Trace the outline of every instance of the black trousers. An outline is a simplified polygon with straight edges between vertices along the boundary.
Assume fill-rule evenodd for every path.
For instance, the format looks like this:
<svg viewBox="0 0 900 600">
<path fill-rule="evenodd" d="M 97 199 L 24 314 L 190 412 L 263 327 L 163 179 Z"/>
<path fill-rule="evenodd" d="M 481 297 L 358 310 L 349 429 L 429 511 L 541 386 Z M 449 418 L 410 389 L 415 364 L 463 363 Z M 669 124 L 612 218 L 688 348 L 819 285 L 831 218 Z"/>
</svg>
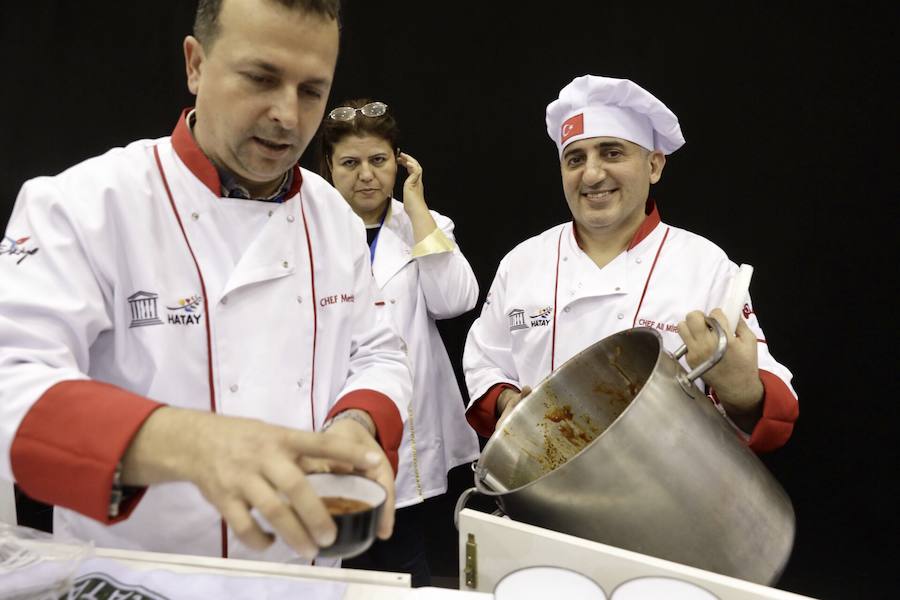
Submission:
<svg viewBox="0 0 900 600">
<path fill-rule="evenodd" d="M 395 523 L 392 537 L 387 540 L 376 539 L 372 546 L 363 554 L 342 562 L 343 567 L 360 569 L 407 573 L 411 575 L 412 587 L 430 586 L 431 578 L 430 569 L 427 561 L 424 532 L 424 504 L 420 503 L 396 510 Z"/>
</svg>

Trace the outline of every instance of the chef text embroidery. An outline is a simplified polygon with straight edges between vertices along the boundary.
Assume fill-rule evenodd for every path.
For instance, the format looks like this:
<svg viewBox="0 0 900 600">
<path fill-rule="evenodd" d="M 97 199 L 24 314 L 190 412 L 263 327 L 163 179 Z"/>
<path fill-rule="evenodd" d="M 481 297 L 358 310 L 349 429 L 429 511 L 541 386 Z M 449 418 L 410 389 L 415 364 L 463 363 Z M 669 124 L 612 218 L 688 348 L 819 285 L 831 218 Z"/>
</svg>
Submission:
<svg viewBox="0 0 900 600">
<path fill-rule="evenodd" d="M 677 324 L 665 323 L 647 319 L 638 319 L 637 324 L 638 326 L 654 328 L 660 331 L 667 332 L 677 332 Z"/>
<path fill-rule="evenodd" d="M 328 305 L 340 303 L 351 302 L 355 302 L 354 294 L 348 294 L 340 293 L 342 294 L 331 295 L 325 296 L 320 299 L 319 303 L 321 307 L 327 307 Z"/>
</svg>

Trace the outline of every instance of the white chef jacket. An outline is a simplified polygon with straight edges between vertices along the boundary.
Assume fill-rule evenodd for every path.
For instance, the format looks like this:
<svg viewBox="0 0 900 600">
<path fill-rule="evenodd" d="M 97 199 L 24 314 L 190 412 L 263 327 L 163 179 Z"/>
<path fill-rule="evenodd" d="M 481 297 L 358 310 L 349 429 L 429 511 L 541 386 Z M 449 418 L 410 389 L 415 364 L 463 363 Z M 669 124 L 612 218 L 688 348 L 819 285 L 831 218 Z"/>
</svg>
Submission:
<svg viewBox="0 0 900 600">
<path fill-rule="evenodd" d="M 244 547 L 191 483 L 168 483 L 149 487 L 126 520 L 105 525 L 113 467 L 155 402 L 261 420 L 303 430 L 317 430 L 336 408 L 362 407 L 372 414 L 388 456 L 398 445 L 412 381 L 401 341 L 395 334 L 371 276 L 368 250 L 359 220 L 331 186 L 312 172 L 295 169 L 295 190 L 284 203 L 264 203 L 272 213 L 242 254 L 236 255 L 228 233 L 241 227 L 220 197 L 218 174 L 193 140 L 183 117 L 170 138 L 138 141 L 82 163 L 56 176 L 28 180 L 18 197 L 0 253 L 0 399 L 0 478 L 15 479 L 29 495 L 60 505 L 60 496 L 92 519 L 57 505 L 53 519 L 56 534 L 92 540 L 99 546 L 284 561 L 297 555 L 279 540 L 263 553 Z"/>
<path fill-rule="evenodd" d="M 475 307 L 478 294 L 477 281 L 468 262 L 455 243 L 453 221 L 435 211 L 429 211 L 452 251 L 439 251 L 414 258 L 415 242 L 411 222 L 400 201 L 392 198 L 387 217 L 379 232 L 374 254 L 373 273 L 399 333 L 406 342 L 413 375 L 413 399 L 409 407 L 399 454 L 399 465 L 396 482 L 397 507 L 407 506 L 445 492 L 447 488 L 447 473 L 451 468 L 476 459 L 479 453 L 478 437 L 465 420 L 463 400 L 447 353 L 435 323 L 436 319 L 453 318 Z"/>
<path fill-rule="evenodd" d="M 628 248 L 601 269 L 579 248 L 572 222 L 552 228 L 519 244 L 502 259 L 479 318 L 474 322 L 467 337 L 463 363 L 470 399 L 468 420 L 473 421 L 473 408 L 496 384 L 508 384 L 513 387 L 536 386 L 554 370 L 582 350 L 607 336 L 632 327 L 652 327 L 661 334 L 665 348 L 671 352 L 683 345 L 676 326 L 691 311 L 700 310 L 707 314 L 721 305 L 730 279 L 739 269 L 720 248 L 703 237 L 662 223 L 655 205 L 648 203 L 649 213 Z M 743 310 L 745 320 L 758 339 L 758 364 L 769 404 L 770 397 L 789 413 L 796 410 L 796 394 L 790 386 L 791 372 L 772 357 L 748 295 Z M 774 427 L 782 434 L 786 421 L 794 422 L 790 416 L 768 410 L 753 436 L 768 438 L 766 416 L 773 416 Z"/>
</svg>

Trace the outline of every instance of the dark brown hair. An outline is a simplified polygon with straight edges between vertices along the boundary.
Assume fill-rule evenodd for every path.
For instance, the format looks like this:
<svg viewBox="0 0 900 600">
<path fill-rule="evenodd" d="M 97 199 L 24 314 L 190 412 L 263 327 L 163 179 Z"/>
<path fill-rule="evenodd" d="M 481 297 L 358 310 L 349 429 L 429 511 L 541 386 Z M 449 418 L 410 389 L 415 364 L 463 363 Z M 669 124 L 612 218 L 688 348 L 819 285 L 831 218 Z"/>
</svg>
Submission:
<svg viewBox="0 0 900 600">
<path fill-rule="evenodd" d="M 223 0 L 199 0 L 193 27 L 193 34 L 201 43 L 208 50 L 214 42 L 219 32 L 219 17 Z M 301 10 L 305 12 L 337 20 L 340 12 L 340 0 L 260 0 L 264 1 L 275 1 L 288 8 Z"/>
<path fill-rule="evenodd" d="M 361 136 L 371 136 L 384 139 L 396 154 L 398 147 L 399 129 L 389 107 L 383 116 L 369 117 L 357 112 L 353 120 L 347 121 L 335 120 L 326 115 L 320 127 L 317 137 L 316 151 L 318 171 L 321 176 L 333 184 L 331 169 L 331 159 L 335 145 L 350 135 Z M 336 105 L 360 108 L 374 100 L 362 98 L 344 101 Z"/>
</svg>

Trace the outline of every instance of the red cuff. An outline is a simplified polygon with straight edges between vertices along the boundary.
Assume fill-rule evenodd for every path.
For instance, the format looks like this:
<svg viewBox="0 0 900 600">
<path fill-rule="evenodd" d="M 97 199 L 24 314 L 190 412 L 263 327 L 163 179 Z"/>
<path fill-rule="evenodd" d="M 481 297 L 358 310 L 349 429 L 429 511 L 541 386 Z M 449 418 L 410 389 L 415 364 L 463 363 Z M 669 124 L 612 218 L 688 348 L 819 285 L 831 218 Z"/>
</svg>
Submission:
<svg viewBox="0 0 900 600">
<path fill-rule="evenodd" d="M 120 508 L 119 517 L 109 519 L 109 508 L 114 470 L 133 438 L 147 417 L 162 404 L 109 384 L 90 380 L 63 381 L 48 389 L 29 410 L 19 427 L 11 446 L 10 457 L 15 481 L 27 495 L 39 501 L 68 508 L 106 524 L 124 520 L 136 506 L 143 492 L 132 495 Z"/>
<path fill-rule="evenodd" d="M 350 409 L 357 409 L 365 411 L 374 420 L 376 431 L 376 438 L 384 451 L 396 475 L 398 468 L 398 452 L 402 437 L 403 429 L 403 422 L 396 404 L 387 396 L 372 389 L 359 389 L 351 392 L 342 397 L 329 412 L 326 417 L 326 421 L 338 413 Z"/>
<path fill-rule="evenodd" d="M 480 398 L 474 402 L 470 408 L 466 411 L 466 418 L 472 428 L 482 437 L 488 438 L 493 434 L 497 422 L 496 409 L 497 401 L 500 394 L 504 389 L 512 389 L 518 392 L 520 390 L 513 385 L 506 383 L 498 383 L 489 388 L 487 392 Z"/>
<path fill-rule="evenodd" d="M 763 408 L 763 414 L 753 431 L 748 444 L 751 449 L 758 453 L 772 451 L 784 445 L 790 437 L 799 414 L 798 402 L 786 384 L 774 374 L 764 370 L 760 370 L 759 375 L 764 387 Z"/>
</svg>

